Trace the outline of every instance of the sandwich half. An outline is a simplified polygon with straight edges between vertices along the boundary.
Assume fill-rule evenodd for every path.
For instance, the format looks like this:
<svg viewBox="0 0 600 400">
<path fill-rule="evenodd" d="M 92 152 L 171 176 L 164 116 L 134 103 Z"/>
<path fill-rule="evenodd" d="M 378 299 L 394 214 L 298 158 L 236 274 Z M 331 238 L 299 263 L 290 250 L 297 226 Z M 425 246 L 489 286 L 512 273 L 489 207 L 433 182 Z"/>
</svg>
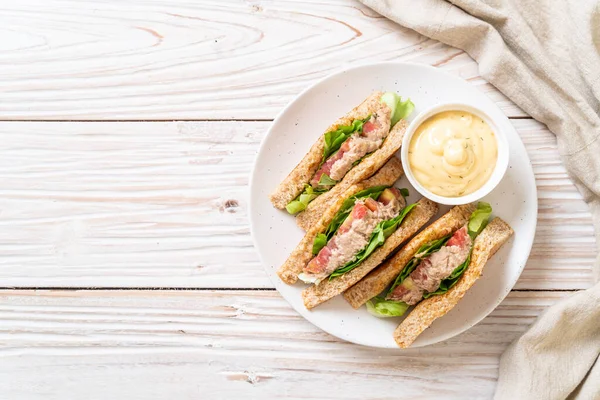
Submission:
<svg viewBox="0 0 600 400">
<path fill-rule="evenodd" d="M 402 348 L 410 346 L 418 336 L 436 319 L 444 315 L 454 307 L 479 277 L 486 262 L 508 239 L 514 231 L 498 217 L 487 224 L 492 211 L 489 204 L 480 202 L 462 226 L 455 227 L 465 213 L 458 213 L 475 207 L 469 205 L 461 210 L 456 207 L 447 214 L 445 222 L 454 222 L 453 229 L 431 236 L 426 240 L 416 237 L 387 264 L 381 268 L 394 269 L 399 271 L 383 295 L 370 298 L 367 302 L 368 311 L 379 317 L 401 316 L 412 306 L 416 306 L 394 332 L 395 342 Z M 355 308 L 362 304 L 366 291 L 357 286 L 346 292 L 345 296 Z M 453 212 L 462 216 L 458 218 L 447 218 Z M 393 261 L 400 263 L 401 267 L 390 266 Z M 379 278 L 388 276 L 379 271 Z M 411 252 L 412 256 L 406 260 Z"/>
<path fill-rule="evenodd" d="M 322 215 L 337 199 L 343 193 L 351 186 L 368 178 L 384 165 L 400 147 L 406 127 L 405 119 L 415 107 L 409 99 L 403 101 L 397 94 L 389 92 L 385 93 L 377 91 L 373 93 L 358 106 L 330 126 L 311 148 L 302 160 L 282 182 L 270 196 L 270 200 L 276 208 L 285 209 L 291 214 L 302 214 L 297 223 L 306 231 L 319 220 Z M 316 204 L 309 207 L 312 201 Z"/>
<path fill-rule="evenodd" d="M 395 340 L 399 347 L 405 348 L 411 345 L 422 332 L 432 324 L 434 320 L 448 313 L 460 300 L 482 274 L 485 264 L 510 237 L 513 233 L 511 227 L 504 221 L 496 216 L 475 240 L 469 264 L 463 275 L 456 284 L 449 288 L 447 292 L 438 296 L 432 296 L 420 302 L 397 328 L 394 333 Z"/>
<path fill-rule="evenodd" d="M 360 258 L 361 252 L 359 252 L 357 257 L 351 261 L 338 267 L 331 272 L 326 271 L 323 279 L 303 290 L 302 296 L 305 307 L 311 309 L 343 292 L 358 282 L 366 275 L 380 264 L 398 247 L 408 240 L 437 213 L 438 205 L 429 199 L 421 198 L 419 201 L 404 208 L 395 220 L 400 222 L 391 223 L 394 219 L 382 222 L 371 234 L 366 250 L 374 249 L 367 258 Z M 355 206 L 351 215 L 361 208 Z M 330 242 L 334 240 L 334 249 L 337 244 L 333 238 Z M 377 202 L 381 204 L 381 195 Z M 340 238 L 339 242 L 343 243 L 344 239 Z M 381 247 L 376 248 L 374 244 Z M 356 214 L 360 215 L 360 211 Z"/>
<path fill-rule="evenodd" d="M 451 234 L 462 226 L 466 224 L 470 216 L 475 209 L 474 204 L 468 204 L 454 207 L 441 217 L 428 226 L 412 239 L 389 260 L 380 266 L 351 288 L 344 293 L 344 298 L 356 309 L 357 309 L 389 287 L 404 268 L 407 263 L 416 255 L 420 248 L 430 243 L 441 239 Z"/>
<path fill-rule="evenodd" d="M 280 278 L 288 284 L 294 284 L 298 279 L 313 284 L 301 293 L 306 307 L 310 309 L 342 292 L 357 282 L 386 258 L 390 253 L 416 233 L 437 211 L 437 204 L 425 199 L 407 206 L 402 192 L 392 186 L 402 172 L 399 160 L 394 157 L 372 178 L 351 186 L 307 233 L 299 245 L 278 271 Z"/>
</svg>

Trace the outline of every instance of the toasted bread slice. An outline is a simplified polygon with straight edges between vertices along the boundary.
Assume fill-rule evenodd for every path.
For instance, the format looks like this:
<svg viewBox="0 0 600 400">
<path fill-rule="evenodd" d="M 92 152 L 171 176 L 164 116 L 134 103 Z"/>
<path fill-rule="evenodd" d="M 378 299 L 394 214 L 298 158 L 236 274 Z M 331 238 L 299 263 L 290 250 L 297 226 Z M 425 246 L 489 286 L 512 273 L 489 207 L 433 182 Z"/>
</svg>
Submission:
<svg viewBox="0 0 600 400">
<path fill-rule="evenodd" d="M 404 348 L 410 346 L 421 333 L 432 324 L 434 320 L 448 313 L 459 301 L 480 276 L 486 263 L 509 238 L 513 233 L 512 228 L 504 221 L 496 217 L 487 226 L 475 239 L 470 263 L 466 271 L 457 283 L 444 294 L 433 296 L 418 303 L 412 311 L 397 328 L 394 333 L 394 338 L 399 347 Z"/>
<path fill-rule="evenodd" d="M 409 212 L 397 230 L 390 236 L 386 240 L 383 245 L 376 250 L 358 266 L 352 270 L 342 275 L 331 280 L 325 280 L 316 285 L 312 285 L 303 291 L 302 295 L 306 308 L 310 309 L 324 302 L 341 293 L 356 283 L 388 257 L 396 248 L 409 239 L 431 218 L 438 212 L 438 205 L 429 199 L 423 198 L 417 202 L 417 206 Z"/>
<path fill-rule="evenodd" d="M 309 183 L 319 167 L 323 155 L 324 145 L 324 135 L 321 135 L 301 161 L 292 171 L 280 184 L 270 196 L 270 200 L 275 207 L 279 209 L 285 209 L 286 205 L 303 192 L 305 185 Z M 376 112 L 382 117 L 382 121 L 387 124 L 388 131 L 391 120 L 391 109 L 384 103 L 379 100 L 384 93 L 376 90 L 360 104 L 347 114 L 333 123 L 325 132 L 333 131 L 344 125 L 351 125 L 354 120 L 359 119 L 364 119 Z M 347 189 L 352 184 L 359 182 L 364 179 L 356 179 L 345 188 Z M 383 165 L 387 159 L 385 159 L 379 165 Z M 331 202 L 335 202 L 335 197 Z"/>
<path fill-rule="evenodd" d="M 454 232 L 465 224 L 476 207 L 473 203 L 454 207 L 449 211 L 422 231 L 388 261 L 373 271 L 362 280 L 344 292 L 344 297 L 356 310 L 370 299 L 376 296 L 392 283 L 405 266 L 407 262 L 413 258 L 420 247 L 425 244 L 443 237 Z"/>
<path fill-rule="evenodd" d="M 363 181 L 371 176 L 386 162 L 396 153 L 401 146 L 402 142 L 407 126 L 406 120 L 400 120 L 391 130 L 381 147 L 370 155 L 366 157 L 356 166 L 349 171 L 344 178 L 329 191 L 324 193 L 308 204 L 307 208 L 297 216 L 296 222 L 302 229 L 306 231 L 319 220 L 324 211 L 332 205 L 339 196 L 353 184 Z"/>
<path fill-rule="evenodd" d="M 334 204 L 324 212 L 320 219 L 310 228 L 300 243 L 292 252 L 286 261 L 279 269 L 277 273 L 282 280 L 288 284 L 293 284 L 298 280 L 298 275 L 313 257 L 312 252 L 313 241 L 318 234 L 325 231 L 346 199 L 358 192 L 371 187 L 383 185 L 391 186 L 399 179 L 403 172 L 401 163 L 398 158 L 393 157 L 371 178 L 358 184 L 350 186 L 341 196 L 337 198 Z"/>
</svg>

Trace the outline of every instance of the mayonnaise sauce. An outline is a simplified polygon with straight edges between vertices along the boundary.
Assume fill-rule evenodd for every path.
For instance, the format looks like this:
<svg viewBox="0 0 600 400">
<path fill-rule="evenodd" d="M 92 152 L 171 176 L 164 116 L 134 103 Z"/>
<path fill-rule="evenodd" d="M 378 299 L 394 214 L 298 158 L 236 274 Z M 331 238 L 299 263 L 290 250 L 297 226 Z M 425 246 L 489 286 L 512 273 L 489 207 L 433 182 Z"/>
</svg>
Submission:
<svg viewBox="0 0 600 400">
<path fill-rule="evenodd" d="M 446 111 L 431 116 L 419 126 L 411 139 L 408 152 L 408 160 L 413 174 L 417 181 L 433 193 L 447 197 L 457 197 L 475 192 L 488 181 L 496 165 L 498 152 L 496 137 L 487 123 L 473 114 L 463 111 Z"/>
</svg>

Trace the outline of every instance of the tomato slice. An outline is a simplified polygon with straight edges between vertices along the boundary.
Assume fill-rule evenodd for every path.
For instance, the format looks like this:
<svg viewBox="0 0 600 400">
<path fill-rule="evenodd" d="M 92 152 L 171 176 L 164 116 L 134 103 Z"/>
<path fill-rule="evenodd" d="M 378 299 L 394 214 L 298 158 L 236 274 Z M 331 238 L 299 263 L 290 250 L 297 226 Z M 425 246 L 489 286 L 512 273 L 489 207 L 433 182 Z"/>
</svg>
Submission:
<svg viewBox="0 0 600 400">
<path fill-rule="evenodd" d="M 465 226 L 455 232 L 451 238 L 450 238 L 446 244 L 446 246 L 456 246 L 463 247 L 467 243 L 468 237 L 467 227 Z"/>
<path fill-rule="evenodd" d="M 361 219 L 365 217 L 369 210 L 366 206 L 360 203 L 356 203 L 351 213 L 351 216 L 355 219 Z"/>
<path fill-rule="evenodd" d="M 373 122 L 369 121 L 363 124 L 363 133 L 365 133 L 367 134 L 371 132 L 377 128 L 377 124 Z"/>
<path fill-rule="evenodd" d="M 317 256 L 312 259 L 304 269 L 304 271 L 314 274 L 318 274 L 322 272 L 326 269 L 329 259 L 332 253 L 329 246 L 324 246 L 319 252 Z"/>
</svg>

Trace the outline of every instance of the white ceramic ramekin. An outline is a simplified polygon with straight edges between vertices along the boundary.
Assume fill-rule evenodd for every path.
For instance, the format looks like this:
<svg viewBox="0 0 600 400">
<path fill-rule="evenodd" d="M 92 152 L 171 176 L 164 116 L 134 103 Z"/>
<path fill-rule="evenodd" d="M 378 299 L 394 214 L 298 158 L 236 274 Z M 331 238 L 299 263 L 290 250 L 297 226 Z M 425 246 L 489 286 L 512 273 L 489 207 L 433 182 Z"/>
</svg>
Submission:
<svg viewBox="0 0 600 400">
<path fill-rule="evenodd" d="M 401 151 L 401 160 L 405 174 L 412 185 L 420 194 L 429 199 L 438 203 L 448 205 L 457 205 L 470 203 L 479 200 L 491 192 L 499 183 L 502 179 L 506 171 L 508 165 L 509 155 L 508 142 L 504 133 L 498 128 L 499 124 L 494 121 L 489 115 L 472 105 L 460 103 L 447 103 L 437 105 L 423 111 L 410 123 L 404 136 Z M 482 119 L 489 125 L 493 132 L 497 142 L 498 154 L 496 165 L 489 179 L 481 188 L 470 194 L 458 197 L 447 197 L 438 195 L 433 193 L 424 187 L 413 175 L 408 158 L 409 145 L 415 132 L 420 125 L 429 118 L 434 115 L 445 111 L 463 111 L 468 112 Z"/>
</svg>

